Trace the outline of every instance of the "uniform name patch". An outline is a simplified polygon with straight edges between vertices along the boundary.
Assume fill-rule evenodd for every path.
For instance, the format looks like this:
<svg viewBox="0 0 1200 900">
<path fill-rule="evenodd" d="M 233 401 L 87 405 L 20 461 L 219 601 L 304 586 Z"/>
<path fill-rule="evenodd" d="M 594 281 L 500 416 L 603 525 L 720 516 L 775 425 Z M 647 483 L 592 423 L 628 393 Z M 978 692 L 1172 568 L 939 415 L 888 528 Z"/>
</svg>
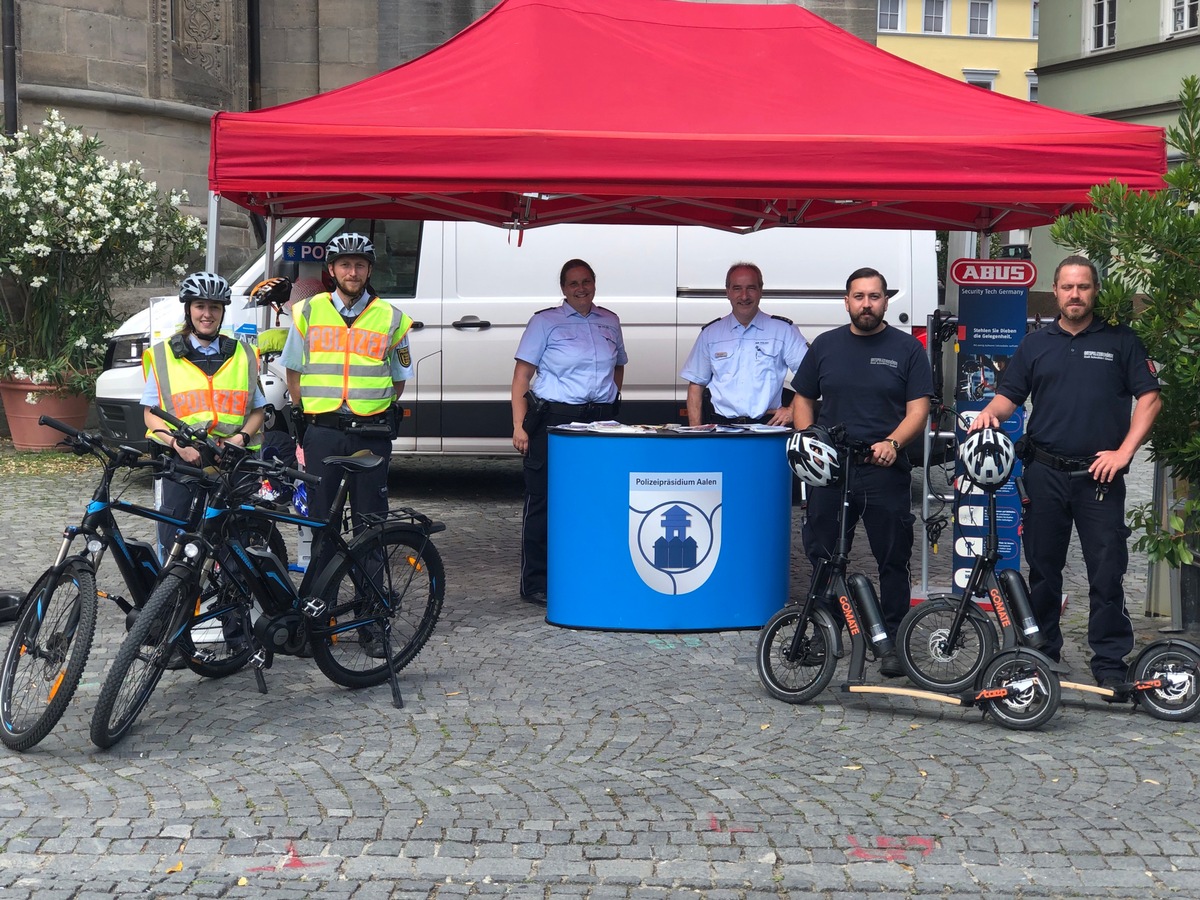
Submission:
<svg viewBox="0 0 1200 900">
<path fill-rule="evenodd" d="M 1109 362 L 1114 361 L 1115 357 L 1113 352 L 1093 350 L 1086 350 L 1083 354 L 1083 359 L 1094 359 Z"/>
<path fill-rule="evenodd" d="M 870 360 L 870 365 L 882 365 L 894 368 L 898 368 L 898 361 L 890 359 L 875 357 Z"/>
</svg>

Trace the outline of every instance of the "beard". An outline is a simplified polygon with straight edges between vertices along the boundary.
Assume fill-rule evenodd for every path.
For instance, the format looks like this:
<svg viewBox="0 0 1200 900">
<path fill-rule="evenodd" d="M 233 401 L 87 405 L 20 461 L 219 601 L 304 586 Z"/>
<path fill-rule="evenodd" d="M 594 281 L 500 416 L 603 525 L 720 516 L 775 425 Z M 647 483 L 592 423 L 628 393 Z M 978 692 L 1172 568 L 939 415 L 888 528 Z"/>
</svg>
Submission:
<svg viewBox="0 0 1200 900">
<path fill-rule="evenodd" d="M 865 311 L 853 316 L 850 319 L 857 329 L 864 332 L 869 332 L 877 329 L 882 321 L 882 316 L 877 315 L 872 312 Z"/>
</svg>

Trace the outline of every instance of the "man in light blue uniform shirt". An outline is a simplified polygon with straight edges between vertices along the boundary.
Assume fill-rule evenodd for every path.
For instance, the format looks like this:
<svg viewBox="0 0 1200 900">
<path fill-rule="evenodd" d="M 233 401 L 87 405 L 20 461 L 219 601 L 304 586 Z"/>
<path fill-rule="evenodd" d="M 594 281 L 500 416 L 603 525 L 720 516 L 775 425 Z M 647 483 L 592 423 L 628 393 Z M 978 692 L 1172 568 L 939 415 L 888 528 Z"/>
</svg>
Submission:
<svg viewBox="0 0 1200 900">
<path fill-rule="evenodd" d="M 729 268 L 726 278 L 726 291 L 732 307 L 731 313 L 704 326 L 680 374 L 689 383 L 687 401 L 689 425 L 760 423 L 774 425 L 791 425 L 792 417 L 790 406 L 782 403 L 782 391 L 788 371 L 795 372 L 809 347 L 801 332 L 786 318 L 769 316 L 759 309 L 763 285 L 761 270 L 753 263 L 739 262 Z M 704 395 L 706 386 L 711 396 L 711 408 L 707 408 Z"/>
</svg>

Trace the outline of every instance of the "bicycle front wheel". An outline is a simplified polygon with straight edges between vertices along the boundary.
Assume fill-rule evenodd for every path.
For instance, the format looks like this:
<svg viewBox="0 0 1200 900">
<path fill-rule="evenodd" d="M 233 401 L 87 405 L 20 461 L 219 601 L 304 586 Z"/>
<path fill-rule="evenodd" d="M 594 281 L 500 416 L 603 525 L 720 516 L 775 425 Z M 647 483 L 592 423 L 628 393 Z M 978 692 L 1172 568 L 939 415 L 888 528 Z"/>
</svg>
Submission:
<svg viewBox="0 0 1200 900">
<path fill-rule="evenodd" d="M 86 561 L 75 558 L 57 572 L 50 570 L 41 576 L 27 598 L 17 620 L 0 672 L 0 739 L 10 749 L 24 751 L 36 745 L 53 729 L 66 709 L 82 676 L 90 651 L 96 625 L 98 602 L 94 571 Z"/>
<path fill-rule="evenodd" d="M 90 735 L 94 745 L 107 749 L 120 741 L 128 732 L 145 706 L 162 675 L 176 642 L 176 634 L 188 616 L 195 601 L 196 589 L 193 578 L 170 573 L 161 579 L 137 617 L 120 648 L 103 684 L 91 724 Z"/>
<path fill-rule="evenodd" d="M 760 631 L 756 654 L 756 662 L 759 678 L 768 691 L 777 699 L 793 704 L 806 702 L 817 696 L 830 683 L 836 667 L 836 635 L 833 628 L 811 617 L 802 617 L 798 606 L 788 606 L 776 613 Z M 798 652 L 793 660 L 788 658 L 799 630 Z"/>
<path fill-rule="evenodd" d="M 390 670 L 399 671 L 415 658 L 431 635 L 441 611 L 445 591 L 443 563 L 434 545 L 423 535 L 410 529 L 383 529 L 352 544 L 351 553 L 336 560 L 332 572 L 317 589 L 317 595 L 328 603 L 328 612 L 313 632 L 312 646 L 314 659 L 321 671 L 334 683 L 351 688 L 374 686 L 386 681 Z M 385 629 L 390 647 L 390 661 L 383 642 Z"/>
<path fill-rule="evenodd" d="M 967 689 L 973 684 L 985 664 L 997 651 L 997 636 L 990 621 L 967 615 L 961 625 L 956 639 L 951 643 L 949 634 L 958 610 L 960 601 L 929 599 L 908 611 L 897 632 L 897 652 L 911 680 L 924 689 L 939 692 L 955 692 Z"/>
</svg>

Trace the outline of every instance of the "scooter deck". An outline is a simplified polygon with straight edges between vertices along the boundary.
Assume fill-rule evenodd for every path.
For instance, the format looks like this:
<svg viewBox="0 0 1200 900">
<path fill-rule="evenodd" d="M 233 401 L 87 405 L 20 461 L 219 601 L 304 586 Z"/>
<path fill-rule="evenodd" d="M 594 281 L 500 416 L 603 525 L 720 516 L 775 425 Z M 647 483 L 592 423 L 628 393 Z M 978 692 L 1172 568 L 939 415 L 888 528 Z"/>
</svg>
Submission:
<svg viewBox="0 0 1200 900">
<path fill-rule="evenodd" d="M 1060 683 L 1061 688 L 1095 694 L 1105 698 L 1112 698 L 1116 697 L 1116 692 L 1110 688 L 1105 688 L 1089 684 L 1062 680 Z"/>
<path fill-rule="evenodd" d="M 917 689 L 876 685 L 854 684 L 842 684 L 843 691 L 851 693 L 862 693 L 906 696 L 918 699 L 936 701 L 958 706 L 968 705 L 961 697 Z"/>
</svg>

